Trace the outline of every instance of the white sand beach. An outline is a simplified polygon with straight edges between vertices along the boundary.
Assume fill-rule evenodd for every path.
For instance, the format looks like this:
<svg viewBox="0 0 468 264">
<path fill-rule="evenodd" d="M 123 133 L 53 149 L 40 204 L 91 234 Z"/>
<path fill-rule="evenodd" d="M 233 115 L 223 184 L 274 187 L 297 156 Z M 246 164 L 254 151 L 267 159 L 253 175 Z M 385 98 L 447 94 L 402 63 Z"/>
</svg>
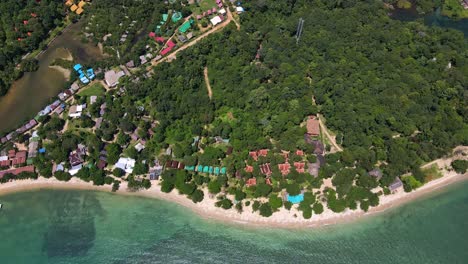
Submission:
<svg viewBox="0 0 468 264">
<path fill-rule="evenodd" d="M 318 215 L 313 215 L 311 219 L 304 219 L 300 211 L 293 209 L 289 211 L 283 208 L 279 212 L 275 212 L 271 217 L 267 218 L 261 216 L 256 212 L 252 212 L 251 206 L 244 207 L 244 211 L 240 214 L 234 209 L 226 210 L 213 206 L 217 198 L 210 198 L 205 190 L 205 198 L 202 202 L 195 204 L 189 199 L 182 195 L 179 195 L 175 189 L 170 193 L 162 193 L 157 181 L 153 181 L 153 185 L 150 189 L 137 192 L 131 192 L 127 190 L 126 183 L 123 181 L 117 194 L 143 196 L 173 202 L 188 208 L 205 219 L 209 219 L 223 222 L 256 227 L 306 228 L 323 226 L 351 221 L 382 212 L 408 202 L 425 195 L 432 193 L 436 190 L 445 186 L 468 179 L 468 174 L 461 175 L 454 172 L 446 172 L 445 176 L 426 184 L 417 190 L 410 193 L 399 193 L 380 197 L 380 205 L 365 212 L 359 209 L 354 211 L 348 210 L 342 213 L 334 213 L 326 207 L 322 214 Z M 54 178 L 45 178 L 41 177 L 37 180 L 20 180 L 7 183 L 0 185 L 0 195 L 24 191 L 42 189 L 69 189 L 102 191 L 111 192 L 111 186 L 96 186 L 73 177 L 69 182 L 63 182 L 59 181 Z"/>
</svg>

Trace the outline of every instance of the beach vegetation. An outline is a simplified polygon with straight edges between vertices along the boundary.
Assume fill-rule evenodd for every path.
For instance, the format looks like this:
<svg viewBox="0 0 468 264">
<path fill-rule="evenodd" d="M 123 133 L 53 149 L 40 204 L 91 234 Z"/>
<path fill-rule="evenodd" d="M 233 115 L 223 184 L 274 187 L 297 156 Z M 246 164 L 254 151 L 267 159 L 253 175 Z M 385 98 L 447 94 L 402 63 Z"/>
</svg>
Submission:
<svg viewBox="0 0 468 264">
<path fill-rule="evenodd" d="M 275 211 L 276 211 L 283 206 L 283 202 L 281 198 L 276 195 L 272 194 L 274 195 L 270 195 L 268 203 L 274 212 Z"/>
<path fill-rule="evenodd" d="M 261 216 L 266 217 L 270 217 L 273 213 L 272 207 L 271 207 L 269 203 L 262 203 L 259 208 L 259 212 Z"/>
<path fill-rule="evenodd" d="M 468 160 L 455 160 L 451 162 L 451 165 L 452 167 L 457 173 L 462 174 L 466 173 L 468 169 Z"/>
<path fill-rule="evenodd" d="M 199 203 L 199 202 L 203 201 L 204 197 L 204 192 L 202 190 L 198 189 L 196 189 L 190 196 L 191 200 L 195 203 Z"/>
<path fill-rule="evenodd" d="M 217 194 L 221 191 L 221 187 L 218 181 L 216 180 L 211 180 L 208 184 L 208 189 L 211 194 Z"/>
<path fill-rule="evenodd" d="M 216 206 L 219 207 L 220 207 L 226 210 L 231 208 L 233 205 L 232 201 L 229 199 L 225 197 L 223 197 L 223 198 L 215 203 Z"/>
<path fill-rule="evenodd" d="M 114 180 L 112 186 L 112 192 L 117 192 L 115 191 L 119 190 L 120 186 L 120 181 L 116 180 Z"/>
<path fill-rule="evenodd" d="M 320 214 L 323 213 L 324 209 L 322 204 L 320 202 L 316 202 L 313 206 L 312 208 L 314 213 L 316 214 Z"/>
<path fill-rule="evenodd" d="M 69 181 L 72 177 L 68 172 L 60 171 L 56 171 L 54 175 L 55 178 L 60 181 Z"/>
</svg>

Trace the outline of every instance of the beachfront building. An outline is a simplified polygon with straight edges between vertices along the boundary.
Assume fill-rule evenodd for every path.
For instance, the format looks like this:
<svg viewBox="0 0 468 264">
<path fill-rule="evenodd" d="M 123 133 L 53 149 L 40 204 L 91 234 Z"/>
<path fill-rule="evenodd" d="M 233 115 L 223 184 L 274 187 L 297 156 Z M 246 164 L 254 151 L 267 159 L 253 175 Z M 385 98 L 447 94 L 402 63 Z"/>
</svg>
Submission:
<svg viewBox="0 0 468 264">
<path fill-rule="evenodd" d="M 110 71 L 105 72 L 105 81 L 108 87 L 110 88 L 114 87 L 119 84 L 119 79 L 125 75 L 124 71 L 121 71 L 117 72 L 113 70 L 108 70 Z"/>
<path fill-rule="evenodd" d="M 396 177 L 394 182 L 393 183 L 389 185 L 389 189 L 391 192 L 392 193 L 396 193 L 403 192 L 403 183 L 399 177 Z"/>
<path fill-rule="evenodd" d="M 118 168 L 124 171 L 129 174 L 132 173 L 135 166 L 136 160 L 129 158 L 121 157 L 118 161 L 114 166 L 114 170 L 116 168 Z"/>
</svg>

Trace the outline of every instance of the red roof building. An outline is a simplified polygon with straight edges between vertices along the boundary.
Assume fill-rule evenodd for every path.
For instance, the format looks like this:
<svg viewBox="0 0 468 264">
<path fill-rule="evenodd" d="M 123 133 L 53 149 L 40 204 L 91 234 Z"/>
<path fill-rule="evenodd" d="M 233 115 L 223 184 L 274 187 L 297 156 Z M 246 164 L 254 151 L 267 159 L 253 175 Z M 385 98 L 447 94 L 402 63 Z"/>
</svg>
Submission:
<svg viewBox="0 0 468 264">
<path fill-rule="evenodd" d="M 268 163 L 260 165 L 260 169 L 261 173 L 268 176 L 272 174 L 270 163 Z"/>
<path fill-rule="evenodd" d="M 6 174 L 10 174 L 17 175 L 23 172 L 33 172 L 35 171 L 35 167 L 31 165 L 29 166 L 23 167 L 9 170 L 1 171 L 0 172 L 0 180 Z"/>
<path fill-rule="evenodd" d="M 296 153 L 297 156 L 303 156 L 304 154 L 305 153 L 301 150 L 297 150 Z"/>
<path fill-rule="evenodd" d="M 264 157 L 266 157 L 269 151 L 268 149 L 262 149 L 258 151 L 258 155 Z"/>
<path fill-rule="evenodd" d="M 251 173 L 252 173 L 254 169 L 253 166 L 247 165 L 245 169 L 246 172 Z"/>
<path fill-rule="evenodd" d="M 249 151 L 249 155 L 256 161 L 258 160 L 258 156 L 256 151 L 251 151 L 250 153 Z"/>
<path fill-rule="evenodd" d="M 285 163 L 281 164 L 278 164 L 278 167 L 282 174 L 284 176 L 288 175 L 290 171 L 290 167 L 291 167 L 289 163 Z"/>
<path fill-rule="evenodd" d="M 256 178 L 251 178 L 247 180 L 246 185 L 248 187 L 255 186 L 256 184 Z"/>
<path fill-rule="evenodd" d="M 11 159 L 15 157 L 16 155 L 16 151 L 14 150 L 9 150 L 8 153 L 8 157 Z"/>
<path fill-rule="evenodd" d="M 149 37 L 153 38 L 157 36 L 156 35 L 155 32 L 150 32 L 149 35 Z"/>
<path fill-rule="evenodd" d="M 11 165 L 13 166 L 20 165 L 26 163 L 26 159 L 27 155 L 26 151 L 20 151 L 19 153 L 18 151 L 13 159 L 11 159 Z"/>
<path fill-rule="evenodd" d="M 305 163 L 303 162 L 294 162 L 294 164 L 296 171 L 300 173 L 304 173 L 305 171 Z"/>
<path fill-rule="evenodd" d="M 11 166 L 11 162 L 8 158 L 7 160 L 0 161 L 0 167 L 9 167 Z"/>
</svg>

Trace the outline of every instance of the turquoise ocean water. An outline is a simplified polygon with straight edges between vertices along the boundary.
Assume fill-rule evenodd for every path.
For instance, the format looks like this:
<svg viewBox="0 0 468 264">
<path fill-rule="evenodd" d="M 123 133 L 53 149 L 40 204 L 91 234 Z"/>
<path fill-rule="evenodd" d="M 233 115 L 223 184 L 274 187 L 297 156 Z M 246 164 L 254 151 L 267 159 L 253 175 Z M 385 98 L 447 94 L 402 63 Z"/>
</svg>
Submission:
<svg viewBox="0 0 468 264">
<path fill-rule="evenodd" d="M 0 264 L 39 263 L 250 263 L 451 263 L 468 263 L 468 183 L 464 182 L 448 188 L 424 198 L 388 212 L 352 223 L 307 230 L 261 229 L 227 225 L 217 222 L 204 220 L 178 205 L 153 199 L 121 196 L 98 192 L 47 190 L 19 193 L 0 197 L 0 203 L 4 203 L 4 209 L 0 211 Z"/>
</svg>

